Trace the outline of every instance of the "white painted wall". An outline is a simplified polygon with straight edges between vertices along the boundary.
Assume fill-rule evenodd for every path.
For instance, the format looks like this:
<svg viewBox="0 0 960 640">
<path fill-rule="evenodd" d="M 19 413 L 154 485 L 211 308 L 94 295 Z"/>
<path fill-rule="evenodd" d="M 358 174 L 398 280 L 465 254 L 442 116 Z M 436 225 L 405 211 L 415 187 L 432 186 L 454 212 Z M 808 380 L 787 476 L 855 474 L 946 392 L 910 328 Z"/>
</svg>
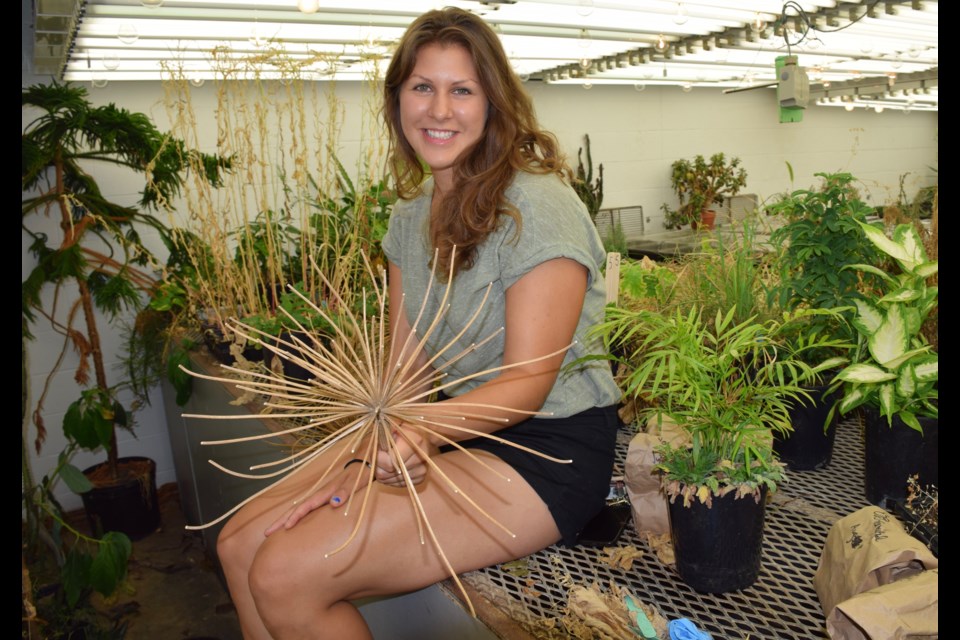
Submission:
<svg viewBox="0 0 960 640">
<path fill-rule="evenodd" d="M 807 110 L 801 123 L 779 124 L 773 91 L 760 90 L 724 95 L 718 90 L 695 89 L 687 94 L 677 87 L 650 87 L 640 93 L 631 86 L 596 86 L 589 90 L 575 86 L 529 84 L 542 125 L 555 133 L 573 165 L 584 134 L 590 134 L 594 163 L 605 164 L 605 207 L 644 206 L 648 232 L 661 231 L 661 203 L 676 204 L 669 186 L 669 165 L 678 158 L 718 152 L 740 157 L 749 176 L 745 193 L 756 193 L 763 199 L 791 188 L 785 162 L 791 163 L 795 173 L 794 189 L 815 185 L 814 172 L 848 171 L 860 179 L 862 194 L 872 205 L 894 200 L 899 190 L 898 176 L 908 174 L 907 195 L 937 179 L 931 167 L 938 167 L 938 117 L 936 113 L 869 112 L 817 107 Z M 175 480 L 160 401 L 138 415 L 138 439 L 125 438 L 120 444 L 121 455 L 148 455 L 158 461 L 158 483 Z M 162 130 L 170 126 L 162 103 L 163 91 L 157 83 L 114 83 L 102 89 L 91 89 L 90 98 L 97 103 L 111 102 L 150 115 Z M 60 428 L 63 412 L 77 394 L 69 363 L 47 401 L 48 441 L 40 456 L 34 456 L 34 473 L 39 476 L 51 467 L 63 444 Z M 360 156 L 362 85 L 345 83 L 337 86 L 337 95 L 345 101 L 347 118 L 340 134 L 340 157 L 347 167 L 355 167 Z M 30 344 L 31 396 L 35 403 L 42 379 L 58 355 L 63 340 L 47 331 Z M 215 151 L 214 86 L 210 83 L 192 92 L 197 119 L 210 118 L 199 144 L 206 151 Z M 126 203 L 136 199 L 138 184 L 116 173 L 100 178 L 107 195 Z M 22 274 L 25 278 L 33 263 L 22 240 Z M 59 494 L 68 508 L 79 506 L 79 499 L 62 488 Z M 80 468 L 101 460 L 102 455 L 82 455 L 76 460 Z M 115 346 L 119 339 L 106 331 L 105 342 Z"/>
</svg>

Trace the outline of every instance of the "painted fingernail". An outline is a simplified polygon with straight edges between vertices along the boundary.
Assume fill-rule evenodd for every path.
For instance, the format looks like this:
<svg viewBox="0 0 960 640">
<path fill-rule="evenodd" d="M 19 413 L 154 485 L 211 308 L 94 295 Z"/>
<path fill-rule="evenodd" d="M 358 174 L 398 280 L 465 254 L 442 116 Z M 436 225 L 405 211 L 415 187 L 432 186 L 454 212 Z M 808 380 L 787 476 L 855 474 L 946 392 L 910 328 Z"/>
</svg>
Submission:
<svg viewBox="0 0 960 640">
<path fill-rule="evenodd" d="M 336 505 L 340 504 L 342 501 L 340 497 L 336 496 L 335 496 L 331 498 L 331 502 Z"/>
</svg>

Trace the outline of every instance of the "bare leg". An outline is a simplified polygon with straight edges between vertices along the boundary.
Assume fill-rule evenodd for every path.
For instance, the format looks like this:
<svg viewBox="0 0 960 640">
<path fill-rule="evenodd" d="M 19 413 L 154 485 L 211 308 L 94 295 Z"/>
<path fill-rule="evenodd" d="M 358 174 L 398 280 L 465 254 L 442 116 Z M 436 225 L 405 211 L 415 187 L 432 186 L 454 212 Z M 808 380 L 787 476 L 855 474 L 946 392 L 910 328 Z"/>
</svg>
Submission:
<svg viewBox="0 0 960 640">
<path fill-rule="evenodd" d="M 358 517 L 362 491 L 352 497 L 349 510 L 324 507 L 314 511 L 293 528 L 264 537 L 263 530 L 289 506 L 314 470 L 309 470 L 287 488 L 282 488 L 245 507 L 225 528 L 217 545 L 246 638 L 369 638 L 365 622 L 349 601 L 364 597 L 409 592 L 440 581 L 449 574 L 427 533 L 422 540 L 407 491 L 374 484 L 366 513 L 356 538 L 345 549 L 329 556 L 349 535 Z M 512 538 L 457 495 L 434 472 L 416 489 L 434 531 L 456 574 L 528 555 L 557 541 L 560 535 L 545 503 L 509 466 L 490 454 L 476 452 L 511 481 L 504 480 L 461 452 L 452 452 L 433 458 L 462 490 L 517 536 Z"/>
</svg>

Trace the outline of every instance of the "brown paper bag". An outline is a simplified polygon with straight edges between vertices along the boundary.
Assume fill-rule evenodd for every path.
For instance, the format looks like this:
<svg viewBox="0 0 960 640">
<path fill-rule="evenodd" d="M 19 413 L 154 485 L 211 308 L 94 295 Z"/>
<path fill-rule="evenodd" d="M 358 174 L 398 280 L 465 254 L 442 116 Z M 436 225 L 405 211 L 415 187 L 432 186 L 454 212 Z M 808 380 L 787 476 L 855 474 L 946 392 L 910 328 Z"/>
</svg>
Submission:
<svg viewBox="0 0 960 640">
<path fill-rule="evenodd" d="M 660 423 L 648 425 L 650 432 L 637 434 L 630 442 L 624 468 L 624 482 L 631 505 L 635 529 L 640 534 L 647 532 L 658 535 L 670 532 L 667 499 L 660 489 L 660 475 L 653 470 L 656 463 L 655 449 L 663 442 L 669 442 L 675 446 L 689 436 L 681 427 L 664 417 Z"/>
<path fill-rule="evenodd" d="M 892 515 L 878 507 L 870 506 L 859 510 L 837 521 L 828 534 L 814 579 L 814 584 L 825 615 L 829 617 L 836 605 L 858 594 L 914 575 L 924 570 L 938 568 L 938 560 L 923 543 L 908 534 L 901 523 Z"/>
<path fill-rule="evenodd" d="M 938 569 L 933 569 L 857 595 L 837 605 L 827 619 L 827 630 L 832 640 L 934 640 L 938 638 Z"/>
</svg>

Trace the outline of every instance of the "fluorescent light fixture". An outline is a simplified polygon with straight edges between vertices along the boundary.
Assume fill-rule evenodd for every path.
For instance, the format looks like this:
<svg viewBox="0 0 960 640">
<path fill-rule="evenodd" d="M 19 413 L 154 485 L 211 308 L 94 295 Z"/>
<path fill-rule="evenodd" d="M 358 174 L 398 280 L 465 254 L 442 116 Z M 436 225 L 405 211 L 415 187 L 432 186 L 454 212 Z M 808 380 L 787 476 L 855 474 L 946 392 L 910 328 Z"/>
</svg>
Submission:
<svg viewBox="0 0 960 640">
<path fill-rule="evenodd" d="M 339 80 L 362 80 L 363 67 L 385 68 L 393 47 L 414 17 L 438 5 L 436 0 L 232 0 L 162 0 L 159 7 L 144 6 L 140 0 L 84 0 L 82 20 L 57 19 L 38 14 L 37 47 L 52 51 L 45 43 L 59 38 L 65 45 L 44 58 L 44 65 L 60 60 L 54 74 L 66 80 L 90 80 L 86 60 L 110 62 L 97 65 L 101 76 L 109 80 L 160 80 L 173 63 L 214 80 L 224 60 L 267 55 L 286 55 L 304 65 L 317 58 L 338 58 L 333 77 Z M 562 76 L 582 84 L 588 73 L 592 85 L 615 83 L 733 87 L 773 81 L 775 59 L 788 52 L 782 37 L 763 38 L 779 15 L 779 5 L 772 9 L 769 0 L 716 0 L 678 3 L 659 0 L 596 3 L 592 0 L 519 0 L 512 4 L 487 4 L 478 0 L 445 0 L 439 4 L 457 6 L 475 12 L 495 27 L 517 73 L 534 82 L 563 83 Z M 792 48 L 803 67 L 821 69 L 822 82 L 844 83 L 853 78 L 936 71 L 939 51 L 938 2 L 898 3 L 896 16 L 879 9 L 874 16 L 849 23 L 867 9 L 854 5 L 850 11 L 835 12 L 836 0 L 805 0 L 800 5 L 823 27 L 831 18 L 842 31 L 813 33 L 822 44 L 815 49 L 803 45 Z M 373 57 L 380 65 L 359 65 L 359 60 Z M 41 25 L 58 25 L 59 34 L 40 29 Z M 656 66 L 656 83 L 646 78 Z M 260 73 L 276 74 L 267 63 Z M 687 17 L 678 25 L 678 13 Z"/>
</svg>

